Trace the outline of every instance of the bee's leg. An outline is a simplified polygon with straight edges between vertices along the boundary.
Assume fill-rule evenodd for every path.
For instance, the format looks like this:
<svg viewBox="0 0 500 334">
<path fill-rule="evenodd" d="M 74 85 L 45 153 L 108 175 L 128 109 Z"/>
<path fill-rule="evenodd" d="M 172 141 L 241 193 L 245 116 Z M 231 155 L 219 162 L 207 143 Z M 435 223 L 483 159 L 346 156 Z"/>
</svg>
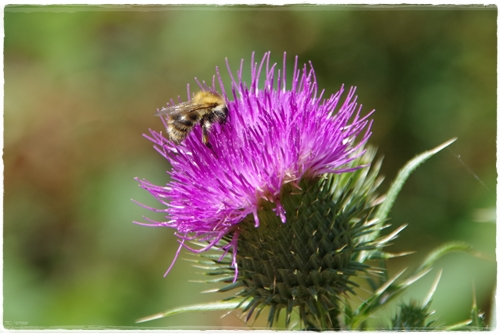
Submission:
<svg viewBox="0 0 500 334">
<path fill-rule="evenodd" d="M 208 148 L 212 148 L 212 146 L 209 142 L 208 138 L 208 134 L 211 124 L 208 119 L 204 118 L 202 121 L 202 141 Z"/>
</svg>

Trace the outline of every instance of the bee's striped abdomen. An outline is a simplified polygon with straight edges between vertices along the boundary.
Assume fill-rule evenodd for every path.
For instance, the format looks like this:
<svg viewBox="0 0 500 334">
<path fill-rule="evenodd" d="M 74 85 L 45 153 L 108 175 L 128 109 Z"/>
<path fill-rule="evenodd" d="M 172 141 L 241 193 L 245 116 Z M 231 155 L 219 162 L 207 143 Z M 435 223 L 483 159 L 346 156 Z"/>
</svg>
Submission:
<svg viewBox="0 0 500 334">
<path fill-rule="evenodd" d="M 198 113 L 190 113 L 182 114 L 171 114 L 167 122 L 168 126 L 167 130 L 169 138 L 174 141 L 178 143 L 182 141 L 199 121 L 200 117 Z"/>
</svg>

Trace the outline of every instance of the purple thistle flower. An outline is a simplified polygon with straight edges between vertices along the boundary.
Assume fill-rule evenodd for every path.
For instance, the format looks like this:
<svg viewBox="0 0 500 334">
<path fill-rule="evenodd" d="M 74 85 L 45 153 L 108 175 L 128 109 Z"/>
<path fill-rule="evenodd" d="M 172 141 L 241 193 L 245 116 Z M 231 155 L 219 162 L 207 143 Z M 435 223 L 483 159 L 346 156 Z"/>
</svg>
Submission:
<svg viewBox="0 0 500 334">
<path fill-rule="evenodd" d="M 232 232 L 232 239 L 224 248 L 225 252 L 221 258 L 232 248 L 232 265 L 235 270 L 235 281 L 238 274 L 236 259 L 239 232 L 238 225 L 247 215 L 253 215 L 255 228 L 259 227 L 258 211 L 266 201 L 273 203 L 275 212 L 283 223 L 287 223 L 287 215 L 281 203 L 282 188 L 287 183 L 296 187 L 303 178 L 314 178 L 326 173 L 342 173 L 355 170 L 366 166 L 344 167 L 350 162 L 360 156 L 364 151 L 360 149 L 370 136 L 371 121 L 367 119 L 371 113 L 361 118 L 354 87 L 350 89 L 343 103 L 339 102 L 345 88 L 323 100 L 324 90 L 318 94 L 316 78 L 311 62 L 299 69 L 296 56 L 291 86 L 287 89 L 286 70 L 286 53 L 283 62 L 283 70 L 277 69 L 276 64 L 270 65 L 269 51 L 259 64 L 251 60 L 251 81 L 248 85 L 242 81 L 243 59 L 235 79 L 226 61 L 231 78 L 233 101 L 228 98 L 218 68 L 216 69 L 220 90 L 226 102 L 229 112 L 227 124 L 214 124 L 210 133 L 211 150 L 201 142 L 201 129 L 198 125 L 179 146 L 169 141 L 159 132 L 150 130 L 150 135 L 144 135 L 155 144 L 155 149 L 171 163 L 171 182 L 165 186 L 154 185 L 145 180 L 138 180 L 140 186 L 150 192 L 166 208 L 152 210 L 167 213 L 165 222 L 150 221 L 149 226 L 164 226 L 176 229 L 180 245 L 167 275 L 183 247 L 195 252 L 203 252 L 217 244 L 225 236 Z M 190 240 L 208 242 L 205 248 L 193 249 L 185 244 Z M 201 89 L 215 91 L 215 76 L 211 87 L 197 82 Z M 364 130 L 360 141 L 355 145 L 354 140 Z M 258 87 L 262 78 L 264 86 Z"/>
</svg>

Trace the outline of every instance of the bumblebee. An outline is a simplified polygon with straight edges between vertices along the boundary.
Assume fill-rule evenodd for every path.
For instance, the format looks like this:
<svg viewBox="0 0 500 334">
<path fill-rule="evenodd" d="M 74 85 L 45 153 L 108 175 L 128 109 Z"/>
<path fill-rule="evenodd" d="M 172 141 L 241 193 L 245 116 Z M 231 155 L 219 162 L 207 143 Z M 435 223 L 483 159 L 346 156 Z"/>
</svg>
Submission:
<svg viewBox="0 0 500 334">
<path fill-rule="evenodd" d="M 166 115 L 167 126 L 166 129 L 169 140 L 178 144 L 182 142 L 196 124 L 200 124 L 202 128 L 202 141 L 208 148 L 212 147 L 208 140 L 208 134 L 212 125 L 216 122 L 223 124 L 225 123 L 228 111 L 226 104 L 223 98 L 215 92 L 209 91 L 200 91 L 195 94 L 191 100 L 163 108 L 155 113 L 156 116 Z"/>
</svg>

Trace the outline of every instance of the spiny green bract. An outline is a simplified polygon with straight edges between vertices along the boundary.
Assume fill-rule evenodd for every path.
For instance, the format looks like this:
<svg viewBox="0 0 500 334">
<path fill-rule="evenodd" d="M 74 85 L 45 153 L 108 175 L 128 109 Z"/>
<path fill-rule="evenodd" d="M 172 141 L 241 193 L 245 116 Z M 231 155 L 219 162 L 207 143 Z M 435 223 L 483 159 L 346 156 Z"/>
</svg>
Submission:
<svg viewBox="0 0 500 334">
<path fill-rule="evenodd" d="M 429 304 L 422 306 L 416 301 L 412 300 L 408 304 L 404 304 L 400 305 L 399 311 L 396 315 L 392 320 L 392 329 L 400 331 L 427 331 L 432 330 L 437 328 L 434 325 L 436 321 L 428 321 L 427 318 L 434 312 L 429 312 Z"/>
<path fill-rule="evenodd" d="M 238 225 L 239 233 L 237 260 L 239 271 L 237 281 L 232 283 L 234 273 L 230 260 L 214 261 L 212 268 L 207 274 L 224 276 L 216 281 L 230 283 L 217 291 L 223 292 L 238 289 L 237 294 L 227 299 L 242 298 L 242 303 L 249 302 L 243 310 L 249 320 L 254 313 L 256 318 L 264 308 L 269 308 L 268 324 L 271 326 L 279 317 L 281 311 L 285 310 L 286 316 L 285 324 L 289 327 L 292 310 L 297 309 L 305 328 L 340 328 L 337 318 L 341 311 L 342 299 L 349 292 L 354 294 L 353 287 L 358 286 L 350 278 L 361 274 L 365 275 L 371 269 L 368 265 L 355 261 L 359 252 L 374 249 L 374 245 L 367 241 L 362 241 L 361 236 L 371 232 L 373 225 L 370 221 L 374 208 L 380 201 L 375 192 L 382 179 L 378 177 L 380 163 L 350 173 L 332 174 L 319 178 L 304 180 L 299 184 L 299 188 L 287 184 L 280 195 L 288 219 L 284 225 L 274 211 L 272 203 L 264 203 L 258 213 L 260 224 L 256 229 L 252 214 Z M 351 163 L 359 165 L 371 163 L 375 154 L 374 150 L 370 150 Z M 224 242 L 230 242 L 232 235 L 228 235 Z"/>
</svg>

